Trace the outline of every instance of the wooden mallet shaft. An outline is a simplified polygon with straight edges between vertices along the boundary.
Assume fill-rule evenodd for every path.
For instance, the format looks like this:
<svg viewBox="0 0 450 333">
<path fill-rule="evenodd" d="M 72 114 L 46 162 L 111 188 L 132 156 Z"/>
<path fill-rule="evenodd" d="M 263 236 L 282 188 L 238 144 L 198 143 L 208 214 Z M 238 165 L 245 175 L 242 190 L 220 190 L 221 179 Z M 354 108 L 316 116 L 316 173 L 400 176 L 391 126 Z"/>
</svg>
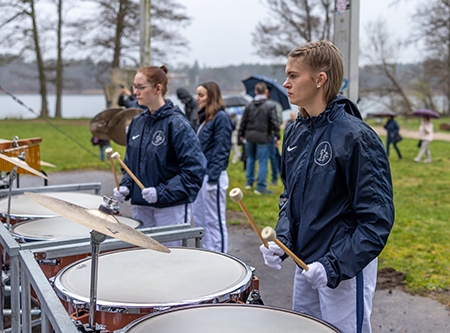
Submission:
<svg viewBox="0 0 450 333">
<path fill-rule="evenodd" d="M 118 178 L 114 164 L 113 160 L 111 156 L 113 153 L 113 149 L 111 148 L 107 148 L 105 151 L 106 156 L 110 162 L 112 172 L 115 180 L 116 188 L 119 189 L 119 187 L 120 187 Z"/>
<path fill-rule="evenodd" d="M 261 233 L 261 237 L 267 241 L 273 241 L 290 257 L 302 268 L 307 271 L 309 270 L 309 267 L 300 259 L 288 248 L 278 239 L 276 237 L 276 233 L 274 229 L 268 226 L 264 227 Z"/>
<path fill-rule="evenodd" d="M 244 213 L 258 237 L 259 237 L 262 244 L 267 248 L 268 248 L 268 243 L 262 237 L 260 228 L 259 228 L 251 215 L 242 201 L 243 195 L 242 190 L 238 188 L 233 188 L 229 193 L 231 200 L 238 203 Z"/>
<path fill-rule="evenodd" d="M 116 152 L 111 155 L 112 160 L 113 159 L 116 159 L 125 170 L 135 182 L 142 190 L 146 188 L 145 187 L 138 179 L 133 173 L 127 166 L 120 158 L 120 154 L 117 152 Z"/>
</svg>

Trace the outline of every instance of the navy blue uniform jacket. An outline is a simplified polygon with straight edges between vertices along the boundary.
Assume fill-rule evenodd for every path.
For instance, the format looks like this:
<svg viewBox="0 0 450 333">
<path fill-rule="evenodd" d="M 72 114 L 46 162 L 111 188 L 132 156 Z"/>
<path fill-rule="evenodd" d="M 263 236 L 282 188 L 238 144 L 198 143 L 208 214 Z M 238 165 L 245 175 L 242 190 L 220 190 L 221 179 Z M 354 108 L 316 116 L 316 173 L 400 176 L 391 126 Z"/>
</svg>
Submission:
<svg viewBox="0 0 450 333">
<path fill-rule="evenodd" d="M 148 110 L 134 117 L 128 129 L 127 136 L 127 147 L 124 162 L 141 182 L 146 187 L 156 187 L 158 202 L 150 204 L 142 198 L 141 189 L 126 172 L 120 186 L 126 186 L 130 189 L 131 203 L 139 205 L 150 205 L 158 208 L 169 207 L 194 202 L 201 187 L 206 168 L 206 159 L 202 152 L 198 138 L 181 110 L 170 101 L 166 101 L 166 104 L 159 109 L 152 115 Z"/>
<path fill-rule="evenodd" d="M 365 123 L 351 114 L 359 113 L 355 105 L 345 97 L 340 96 L 331 101 L 324 112 L 317 117 L 299 118 L 286 131 L 283 144 L 281 175 L 285 188 L 280 198 L 280 211 L 276 229 L 277 237 L 301 259 L 308 264 L 317 261 L 324 265 L 328 279 L 328 287 L 336 288 L 342 280 L 353 278 L 382 251 L 386 243 L 394 221 L 393 194 L 389 162 L 382 143 L 377 134 Z"/>
</svg>

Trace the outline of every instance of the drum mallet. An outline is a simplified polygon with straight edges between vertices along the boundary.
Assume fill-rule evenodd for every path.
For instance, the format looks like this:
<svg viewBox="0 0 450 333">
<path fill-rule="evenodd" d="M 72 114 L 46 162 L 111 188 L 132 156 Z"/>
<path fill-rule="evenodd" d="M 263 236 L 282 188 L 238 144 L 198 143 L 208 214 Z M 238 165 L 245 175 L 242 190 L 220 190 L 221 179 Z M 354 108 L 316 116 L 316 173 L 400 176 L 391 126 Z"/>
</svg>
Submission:
<svg viewBox="0 0 450 333">
<path fill-rule="evenodd" d="M 111 157 L 112 153 L 113 155 L 113 150 L 110 146 L 109 148 L 106 148 L 105 152 L 106 156 L 110 162 L 112 172 L 114 176 L 116 187 L 118 190 L 120 186 L 119 183 L 118 178 L 114 164 L 113 160 Z"/>
<path fill-rule="evenodd" d="M 120 158 L 120 154 L 118 152 L 114 152 L 111 156 L 112 159 L 118 160 L 118 161 L 120 164 L 126 171 L 136 183 L 142 190 L 146 188 L 145 187 L 138 179 L 133 173 L 127 166 Z"/>
<path fill-rule="evenodd" d="M 262 239 L 266 241 L 273 241 L 289 256 L 302 268 L 307 271 L 310 268 L 300 259 L 289 249 L 279 240 L 276 237 L 276 233 L 274 229 L 269 226 L 267 226 L 262 229 L 261 234 Z"/>
<path fill-rule="evenodd" d="M 262 237 L 260 228 L 259 228 L 251 215 L 242 201 L 243 195 L 243 191 L 239 188 L 233 188 L 229 193 L 229 195 L 232 201 L 237 202 L 240 206 L 245 215 L 252 226 L 254 230 L 260 239 L 262 244 L 267 248 L 268 248 L 268 243 Z"/>
</svg>

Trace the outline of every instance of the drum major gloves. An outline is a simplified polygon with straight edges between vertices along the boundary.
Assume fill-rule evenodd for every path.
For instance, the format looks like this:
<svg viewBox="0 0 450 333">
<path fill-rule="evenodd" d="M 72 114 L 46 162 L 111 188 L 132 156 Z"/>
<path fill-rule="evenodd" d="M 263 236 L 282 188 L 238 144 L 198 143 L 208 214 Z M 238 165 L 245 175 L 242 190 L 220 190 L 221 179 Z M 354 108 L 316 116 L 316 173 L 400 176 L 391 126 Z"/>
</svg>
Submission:
<svg viewBox="0 0 450 333">
<path fill-rule="evenodd" d="M 157 202 L 157 193 L 155 188 L 153 187 L 149 187 L 151 188 L 146 188 L 142 190 L 142 196 L 147 202 L 151 204 Z"/>
<path fill-rule="evenodd" d="M 284 251 L 274 242 L 269 240 L 268 244 L 268 248 L 266 248 L 263 243 L 260 247 L 260 251 L 263 253 L 264 263 L 269 267 L 275 269 L 281 269 L 281 264 L 282 260 L 280 256 L 284 255 Z"/>
<path fill-rule="evenodd" d="M 309 271 L 303 270 L 302 273 L 306 278 L 308 282 L 311 286 L 313 289 L 317 289 L 322 288 L 326 286 L 328 281 L 326 272 L 324 267 L 321 263 L 317 262 L 313 262 L 313 263 L 308 265 Z"/>
<path fill-rule="evenodd" d="M 122 203 L 124 202 L 126 198 L 130 193 L 129 189 L 125 186 L 120 186 L 118 190 L 116 186 L 113 190 L 113 195 L 116 200 L 120 203 Z"/>
</svg>

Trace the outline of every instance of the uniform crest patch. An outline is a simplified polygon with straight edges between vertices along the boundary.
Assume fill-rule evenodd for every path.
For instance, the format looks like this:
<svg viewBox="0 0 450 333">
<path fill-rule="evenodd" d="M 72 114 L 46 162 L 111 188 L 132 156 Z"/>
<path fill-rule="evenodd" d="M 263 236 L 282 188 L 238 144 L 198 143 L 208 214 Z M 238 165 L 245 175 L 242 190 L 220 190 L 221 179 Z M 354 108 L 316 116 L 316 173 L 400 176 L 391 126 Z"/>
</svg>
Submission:
<svg viewBox="0 0 450 333">
<path fill-rule="evenodd" d="M 152 143 L 154 146 L 158 146 L 162 144 L 165 140 L 165 135 L 163 131 L 159 131 L 155 132 L 152 138 Z"/>
<path fill-rule="evenodd" d="M 331 159 L 332 155 L 332 148 L 330 143 L 326 141 L 322 141 L 317 147 L 314 154 L 314 159 L 315 163 L 321 166 L 323 166 L 329 163 Z"/>
</svg>

